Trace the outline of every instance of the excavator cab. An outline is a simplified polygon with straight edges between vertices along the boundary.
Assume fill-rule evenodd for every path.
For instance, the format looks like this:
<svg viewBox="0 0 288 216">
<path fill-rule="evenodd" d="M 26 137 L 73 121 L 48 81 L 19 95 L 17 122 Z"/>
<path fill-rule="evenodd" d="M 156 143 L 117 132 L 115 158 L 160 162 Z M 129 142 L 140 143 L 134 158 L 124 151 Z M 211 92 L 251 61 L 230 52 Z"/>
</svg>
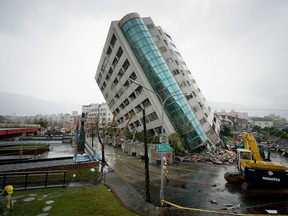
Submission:
<svg viewBox="0 0 288 216">
<path fill-rule="evenodd" d="M 239 148 L 238 150 L 237 148 L 237 160 L 238 168 L 241 173 L 241 171 L 243 172 L 245 168 L 246 165 L 247 167 L 248 162 L 252 160 L 252 153 L 251 151 L 247 149 L 243 149 Z"/>
</svg>

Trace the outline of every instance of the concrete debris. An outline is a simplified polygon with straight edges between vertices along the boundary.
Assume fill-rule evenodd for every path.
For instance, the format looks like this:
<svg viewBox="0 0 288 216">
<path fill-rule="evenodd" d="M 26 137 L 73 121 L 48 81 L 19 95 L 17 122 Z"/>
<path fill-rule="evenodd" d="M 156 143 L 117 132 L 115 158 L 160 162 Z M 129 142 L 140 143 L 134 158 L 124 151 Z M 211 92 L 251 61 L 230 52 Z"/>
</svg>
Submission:
<svg viewBox="0 0 288 216">
<path fill-rule="evenodd" d="M 218 205 L 216 204 L 218 204 L 216 200 L 212 200 L 208 201 L 212 204 Z"/>
<path fill-rule="evenodd" d="M 235 204 L 223 204 L 228 207 L 220 209 L 221 210 L 227 210 L 231 211 L 232 210 L 239 209 L 241 205 L 242 204 L 233 205 Z"/>
<path fill-rule="evenodd" d="M 185 162 L 192 162 L 209 163 L 219 165 L 225 164 L 226 165 L 232 164 L 236 162 L 236 152 L 235 145 L 240 141 L 238 140 L 231 140 L 227 139 L 226 143 L 220 143 L 216 146 L 216 150 L 212 151 L 214 152 L 209 152 L 191 153 L 184 156 L 179 156 L 179 155 L 174 158 L 176 161 Z M 268 145 L 269 149 L 273 151 L 279 152 L 283 156 L 288 156 L 288 144 L 287 140 L 281 140 L 277 139 L 276 143 L 275 141 Z"/>
<path fill-rule="evenodd" d="M 278 214 L 278 211 L 276 210 L 266 210 L 267 213 L 272 214 Z"/>
<path fill-rule="evenodd" d="M 227 210 L 232 210 L 240 208 L 241 204 L 237 204 L 239 205 L 230 206 L 232 207 L 227 207 Z"/>
<path fill-rule="evenodd" d="M 217 146 L 217 147 L 216 151 L 212 152 L 200 153 L 196 153 L 184 156 L 175 156 L 175 160 L 183 162 L 196 162 L 209 163 L 216 164 L 220 165 L 225 164 L 227 165 L 232 163 L 235 162 L 236 158 L 236 153 L 237 152 L 233 151 L 234 145 L 233 145 L 230 140 L 229 144 L 225 145 L 226 146 L 222 145 Z"/>
<path fill-rule="evenodd" d="M 225 206 L 230 207 L 236 205 L 234 204 L 222 204 Z"/>
</svg>

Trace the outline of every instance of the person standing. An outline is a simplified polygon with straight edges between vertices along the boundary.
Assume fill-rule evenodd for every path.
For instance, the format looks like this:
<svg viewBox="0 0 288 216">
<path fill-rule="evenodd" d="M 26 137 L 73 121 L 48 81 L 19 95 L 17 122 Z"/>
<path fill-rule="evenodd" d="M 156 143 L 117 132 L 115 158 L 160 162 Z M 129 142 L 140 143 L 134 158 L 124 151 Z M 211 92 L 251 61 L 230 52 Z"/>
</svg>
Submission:
<svg viewBox="0 0 288 216">
<path fill-rule="evenodd" d="M 7 211 L 12 211 L 13 209 L 13 202 L 12 197 L 13 189 L 14 189 L 12 185 L 7 185 L 1 193 L 1 199 L 0 206 L 1 204 L 0 210 L 1 208 L 0 212 L 1 210 L 4 216 L 5 215 L 9 212 Z"/>
</svg>

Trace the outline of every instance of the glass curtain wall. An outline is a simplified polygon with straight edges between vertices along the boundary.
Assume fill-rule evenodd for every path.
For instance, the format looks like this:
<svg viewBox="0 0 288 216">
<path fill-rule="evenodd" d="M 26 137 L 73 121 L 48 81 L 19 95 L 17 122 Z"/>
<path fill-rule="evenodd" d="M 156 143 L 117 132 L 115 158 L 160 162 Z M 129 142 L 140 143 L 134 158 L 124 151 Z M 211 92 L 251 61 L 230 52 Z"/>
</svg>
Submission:
<svg viewBox="0 0 288 216">
<path fill-rule="evenodd" d="M 160 96 L 163 102 L 167 97 L 171 97 L 166 101 L 164 109 L 172 124 L 175 130 L 181 134 L 191 149 L 195 148 L 207 140 L 207 136 L 203 131 L 198 121 L 187 102 L 186 98 L 184 96 L 171 72 L 165 62 L 157 46 L 154 42 L 146 26 L 141 18 L 132 18 L 125 23 L 120 27 L 132 49 L 136 57 L 145 73 L 155 92 Z"/>
</svg>

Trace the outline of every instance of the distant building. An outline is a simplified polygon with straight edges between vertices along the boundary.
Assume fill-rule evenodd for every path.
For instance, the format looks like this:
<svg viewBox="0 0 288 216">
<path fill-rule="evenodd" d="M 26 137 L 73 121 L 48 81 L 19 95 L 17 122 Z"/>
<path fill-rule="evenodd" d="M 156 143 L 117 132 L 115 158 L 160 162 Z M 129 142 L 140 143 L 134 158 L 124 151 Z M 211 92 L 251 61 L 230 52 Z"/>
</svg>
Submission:
<svg viewBox="0 0 288 216">
<path fill-rule="evenodd" d="M 226 114 L 225 115 L 223 111 L 220 115 L 219 113 L 220 117 L 219 118 L 221 122 L 221 126 L 225 126 L 224 125 L 228 127 L 233 131 L 242 132 L 247 132 L 252 130 L 252 125 L 251 121 L 247 120 L 246 118 L 242 118 L 237 115 L 231 115 L 228 113 Z"/>
<path fill-rule="evenodd" d="M 262 129 L 266 127 L 267 127 L 269 128 L 274 126 L 273 124 L 273 120 L 262 118 L 253 118 L 253 120 L 254 126 L 258 126 L 262 128 Z"/>
<path fill-rule="evenodd" d="M 109 108 L 106 103 L 97 104 L 99 103 L 95 104 L 83 105 L 82 108 L 82 113 L 85 113 L 87 120 L 88 121 L 94 121 L 99 119 L 99 123 L 105 123 L 105 124 L 112 121 L 113 116 Z"/>
<path fill-rule="evenodd" d="M 160 135 L 163 126 L 163 131 L 168 135 L 176 131 L 180 133 L 185 140 L 188 148 L 194 149 L 204 145 L 210 148 L 218 142 L 220 129 L 220 125 L 207 103 L 200 89 L 183 59 L 171 37 L 163 28 L 156 26 L 150 17 L 142 18 L 136 13 L 131 13 L 122 18 L 120 21 L 113 21 L 111 24 L 100 61 L 96 72 L 95 79 L 111 111 L 116 116 L 118 128 L 124 128 L 128 123 L 128 128 L 139 132 L 143 130 L 142 110 L 145 109 L 146 115 L 146 126 L 151 134 Z M 184 93 L 191 93 L 185 96 Z M 131 116 L 133 117 L 129 123 Z"/>
</svg>

